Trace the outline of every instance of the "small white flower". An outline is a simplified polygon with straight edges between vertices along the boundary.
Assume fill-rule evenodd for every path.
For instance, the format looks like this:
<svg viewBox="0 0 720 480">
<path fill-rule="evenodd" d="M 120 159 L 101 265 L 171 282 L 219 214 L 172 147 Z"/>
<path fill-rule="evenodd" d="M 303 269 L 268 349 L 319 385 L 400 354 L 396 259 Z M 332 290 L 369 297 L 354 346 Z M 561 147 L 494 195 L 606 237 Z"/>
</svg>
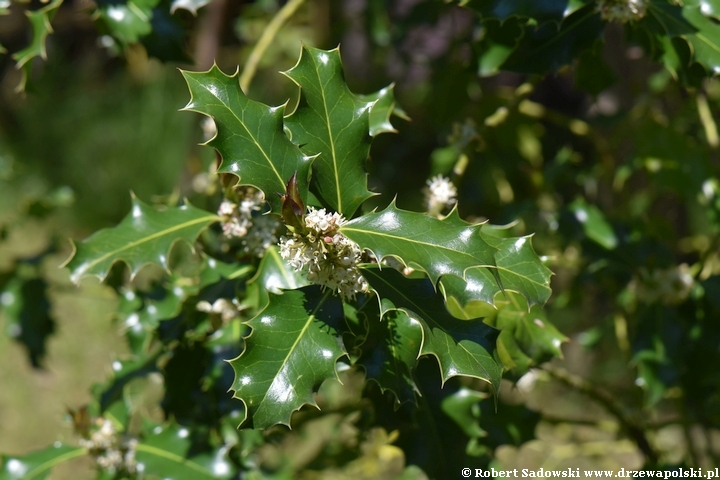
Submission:
<svg viewBox="0 0 720 480">
<path fill-rule="evenodd" d="M 367 292 L 368 285 L 357 267 L 361 261 L 362 251 L 358 245 L 337 231 L 338 227 L 346 222 L 339 213 L 326 213 L 325 209 L 317 210 L 310 206 L 305 217 L 306 233 L 295 233 L 290 237 L 283 237 L 280 241 L 280 254 L 296 271 L 307 270 L 307 280 L 331 290 L 338 294 L 344 299 L 354 299 L 357 294 Z"/>
<path fill-rule="evenodd" d="M 606 21 L 616 21 L 622 23 L 626 23 L 639 20 L 645 16 L 648 5 L 648 0 L 600 0 L 597 10 L 601 14 L 601 18 Z"/>
<path fill-rule="evenodd" d="M 444 207 L 450 207 L 456 202 L 457 190 L 455 186 L 450 180 L 450 179 L 441 175 L 436 175 L 436 176 L 427 181 L 426 197 L 428 212 L 438 214 Z"/>
</svg>

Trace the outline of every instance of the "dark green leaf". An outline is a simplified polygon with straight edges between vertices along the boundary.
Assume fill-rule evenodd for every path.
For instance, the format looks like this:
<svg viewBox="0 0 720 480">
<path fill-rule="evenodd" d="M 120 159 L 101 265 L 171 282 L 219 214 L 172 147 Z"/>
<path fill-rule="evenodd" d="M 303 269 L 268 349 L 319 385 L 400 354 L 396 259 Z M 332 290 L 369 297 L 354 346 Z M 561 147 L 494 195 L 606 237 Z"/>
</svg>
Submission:
<svg viewBox="0 0 720 480">
<path fill-rule="evenodd" d="M 379 261 L 388 256 L 396 257 L 411 266 L 425 270 L 436 285 L 440 276 L 449 274 L 464 277 L 467 269 L 474 267 L 495 267 L 494 255 L 497 250 L 486 242 L 480 235 L 481 225 L 460 224 L 451 219 L 441 220 L 424 214 L 396 209 L 394 202 L 381 212 L 374 212 L 357 218 L 344 225 L 338 230 L 363 248 L 370 249 Z"/>
<path fill-rule="evenodd" d="M 191 100 L 183 110 L 194 111 L 213 117 L 217 128 L 217 135 L 207 143 L 215 148 L 223 156 L 219 172 L 232 173 L 240 177 L 240 184 L 254 186 L 263 192 L 274 213 L 281 214 L 281 201 L 277 194 L 285 192 L 287 182 L 296 171 L 301 198 L 306 198 L 312 157 L 306 156 L 288 139 L 283 130 L 283 106 L 273 107 L 251 100 L 241 91 L 236 74 L 227 77 L 215 64 L 208 72 L 183 72 L 191 94 Z"/>
<path fill-rule="evenodd" d="M 337 327 L 343 318 L 341 301 L 329 292 L 322 293 L 319 286 L 310 286 L 297 290 L 289 290 L 280 295 L 271 295 L 268 306 L 247 324 L 253 329 L 251 335 L 246 338 L 246 347 L 241 356 L 230 361 L 236 375 L 232 388 L 236 398 L 243 400 L 255 428 L 267 428 L 276 424 L 290 425 L 291 414 L 305 404 L 315 405 L 313 391 L 326 378 L 337 378 L 335 363 L 345 352 L 340 340 Z"/>
<path fill-rule="evenodd" d="M 599 40 L 591 48 L 581 53 L 578 59 L 578 63 L 576 69 L 576 83 L 578 87 L 591 94 L 596 95 L 610 86 L 618 80 L 603 58 L 602 54 L 603 48 L 603 42 Z"/>
<path fill-rule="evenodd" d="M 50 313 L 50 305 L 47 295 L 47 283 L 41 278 L 23 278 L 19 275 L 10 280 L 0 292 L 0 312 L 4 313 L 6 320 L 6 330 L 9 336 L 15 339 L 24 345 L 33 366 L 39 367 L 46 352 L 46 342 L 48 338 L 55 330 L 55 322 Z"/>
<path fill-rule="evenodd" d="M 0 468 L 0 480 L 41 480 L 46 479 L 56 465 L 61 463 L 87 454 L 86 450 L 80 447 L 61 444 L 57 441 L 54 445 L 45 449 L 31 453 L 21 457 L 7 456 L 2 456 L 2 468 Z"/>
<path fill-rule="evenodd" d="M 390 121 L 390 117 L 394 115 L 405 120 L 409 121 L 410 119 L 407 115 L 396 103 L 394 92 L 394 84 L 391 85 L 371 94 L 361 95 L 356 95 L 360 100 L 368 103 L 375 102 L 371 108 L 369 120 L 370 124 L 370 135 L 374 137 L 382 133 L 391 133 L 396 131 Z"/>
<path fill-rule="evenodd" d="M 313 165 L 313 179 L 321 200 L 333 210 L 350 218 L 363 201 L 373 195 L 367 189 L 365 166 L 371 142 L 369 120 L 372 103 L 363 101 L 352 93 L 345 83 L 339 49 L 327 51 L 304 46 L 296 66 L 284 73 L 301 88 L 300 102 L 296 110 L 284 120 L 292 135 L 292 141 L 299 146 L 306 155 L 317 156 Z"/>
<path fill-rule="evenodd" d="M 503 65 L 503 69 L 524 73 L 551 73 L 566 65 L 571 64 L 581 52 L 591 47 L 602 33 L 604 23 L 601 19 L 594 2 L 578 10 L 563 20 L 558 30 L 557 24 L 550 22 L 539 26 L 532 30 L 527 28 L 526 33 L 516 48 Z"/>
<path fill-rule="evenodd" d="M 152 29 L 153 8 L 159 4 L 160 0 L 141 0 L 113 1 L 103 0 L 99 2 L 98 13 L 101 20 L 106 25 L 112 36 L 120 42 L 123 47 L 136 43 L 143 37 L 151 33 Z"/>
<path fill-rule="evenodd" d="M 46 47 L 45 43 L 48 35 L 53 31 L 50 23 L 58 9 L 64 0 L 54 0 L 53 2 L 35 11 L 27 11 L 26 14 L 30 22 L 33 32 L 30 44 L 26 47 L 13 55 L 13 59 L 17 62 L 16 67 L 22 70 L 22 80 L 15 90 L 20 91 L 25 90 L 31 67 L 31 62 L 34 58 L 39 57 L 46 60 Z"/>
<path fill-rule="evenodd" d="M 460 4 L 469 8 L 476 12 L 484 19 L 496 19 L 504 21 L 512 17 L 519 17 L 532 19 L 540 23 L 552 20 L 558 22 L 581 6 L 590 0 L 467 0 L 461 0 Z"/>
<path fill-rule="evenodd" d="M 199 234 L 209 225 L 218 220 L 217 216 L 196 208 L 188 203 L 179 207 L 157 210 L 133 197 L 133 205 L 131 213 L 117 226 L 109 229 L 100 230 L 87 239 L 76 245 L 76 251 L 66 264 L 71 271 L 71 279 L 76 283 L 85 275 L 94 275 L 103 280 L 115 262 L 121 260 L 127 262 L 133 277 L 144 265 L 155 264 L 167 269 L 169 253 L 175 242 L 183 240 L 192 245 Z"/>
<path fill-rule="evenodd" d="M 692 52 L 692 60 L 702 65 L 709 74 L 713 75 L 720 72 L 720 34 L 715 16 L 720 8 L 716 2 L 694 0 L 689 2 L 685 2 L 683 7 L 662 2 L 653 2 L 649 5 L 647 18 L 642 23 L 657 34 L 658 40 L 667 52 L 671 46 L 662 37 L 681 37 L 690 44 Z M 663 60 L 670 60 L 669 68 L 674 72 L 675 55 L 664 54 Z"/>
<path fill-rule="evenodd" d="M 536 305 L 529 309 L 523 297 L 508 291 L 504 297 L 499 297 L 495 302 L 499 310 L 495 314 L 486 318 L 485 322 L 501 331 L 497 341 L 497 350 L 499 358 L 507 369 L 511 370 L 518 376 L 524 374 L 531 367 L 556 357 L 562 357 L 561 344 L 568 339 L 554 327 L 547 319 L 542 309 Z"/>
<path fill-rule="evenodd" d="M 545 304 L 551 295 L 550 280 L 552 273 L 548 268 L 544 266 L 532 247 L 531 236 L 503 238 L 493 234 L 491 228 L 483 228 L 482 235 L 489 245 L 496 247 L 495 262 L 503 289 L 517 292 L 523 295 L 530 306 L 537 304 L 541 305 Z"/>
<path fill-rule="evenodd" d="M 160 478 L 173 480 L 226 479 L 232 477 L 235 469 L 222 450 L 188 457 L 191 444 L 190 434 L 189 430 L 174 424 L 163 428 L 159 426 L 154 428 L 151 434 L 137 444 L 136 455 L 137 469 L 146 475 L 154 475 Z"/>
<path fill-rule="evenodd" d="M 477 48 L 478 52 L 478 73 L 482 76 L 488 76 L 497 73 L 505 62 L 515 49 L 523 35 L 525 28 L 520 20 L 514 18 L 503 22 L 489 21 L 484 22 L 484 26 L 485 30 L 483 38 Z"/>
<path fill-rule="evenodd" d="M 603 214 L 596 206 L 588 204 L 584 199 L 578 198 L 568 206 L 582 227 L 587 237 L 608 250 L 614 249 L 618 245 L 618 240 L 611 225 L 605 219 Z"/>
<path fill-rule="evenodd" d="M 280 256 L 276 247 L 271 247 L 266 253 L 262 260 L 256 273 L 247 283 L 247 294 L 246 303 L 258 311 L 266 307 L 269 301 L 269 293 L 277 295 L 282 294 L 281 290 L 288 289 L 296 289 L 305 286 L 309 284 L 303 276 L 288 265 Z"/>
<path fill-rule="evenodd" d="M 414 400 L 415 394 L 418 390 L 412 374 L 416 364 L 423 338 L 423 332 L 420 323 L 401 310 L 390 310 L 381 319 L 369 319 L 369 331 L 366 343 L 362 347 L 365 353 L 359 362 L 365 369 L 368 378 L 377 382 L 383 391 L 390 390 L 398 403 Z"/>
<path fill-rule="evenodd" d="M 445 307 L 443 296 L 436 292 L 428 279 L 410 279 L 391 269 L 363 268 L 363 274 L 370 285 L 379 295 L 383 315 L 392 310 L 403 310 L 410 319 L 417 321 L 422 326 L 423 336 L 419 355 L 432 355 L 436 357 L 440 366 L 443 383 L 452 377 L 460 375 L 477 378 L 489 382 L 497 392 L 500 383 L 502 368 L 494 358 L 495 342 L 499 332 L 478 320 L 458 320 L 451 316 Z"/>
</svg>

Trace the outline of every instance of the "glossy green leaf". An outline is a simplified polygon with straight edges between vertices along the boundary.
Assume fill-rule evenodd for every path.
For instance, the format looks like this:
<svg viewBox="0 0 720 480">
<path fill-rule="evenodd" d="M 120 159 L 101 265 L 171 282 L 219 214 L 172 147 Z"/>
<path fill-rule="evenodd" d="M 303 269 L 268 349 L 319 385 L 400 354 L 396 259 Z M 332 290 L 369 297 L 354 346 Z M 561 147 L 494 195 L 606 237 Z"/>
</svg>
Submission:
<svg viewBox="0 0 720 480">
<path fill-rule="evenodd" d="M 323 293 L 318 286 L 309 286 L 301 289 L 285 291 L 282 295 L 271 295 L 269 305 L 247 324 L 253 329 L 251 335 L 247 337 L 245 350 L 239 357 L 229 361 L 235 371 L 235 379 L 231 388 L 235 393 L 235 397 L 243 401 L 255 428 L 267 428 L 276 424 L 290 425 L 291 414 L 305 404 L 316 405 L 313 396 L 314 389 L 326 378 L 337 378 L 335 366 L 337 359 L 346 354 L 338 333 L 338 326 L 343 321 L 342 303 L 328 291 Z"/>
<path fill-rule="evenodd" d="M 431 355 L 436 357 L 440 366 L 443 383 L 453 376 L 465 376 L 477 378 L 489 382 L 497 392 L 501 380 L 502 368 L 495 358 L 495 342 L 499 332 L 478 320 L 459 320 L 450 315 L 445 306 L 443 296 L 436 292 L 428 279 L 409 279 L 393 269 L 363 268 L 363 274 L 369 284 L 378 294 L 383 315 L 392 310 L 401 310 L 421 325 L 423 334 L 420 355 Z"/>
<path fill-rule="evenodd" d="M 596 206 L 588 204 L 584 199 L 578 198 L 568 206 L 582 227 L 587 237 L 608 250 L 614 249 L 618 245 L 618 240 L 612 227 L 607 221 L 602 213 Z"/>
<path fill-rule="evenodd" d="M 604 25 L 594 3 L 583 7 L 564 19 L 559 27 L 554 22 L 549 22 L 532 29 L 528 27 L 524 36 L 516 48 L 503 65 L 503 69 L 524 73 L 551 73 L 566 65 L 571 64 L 581 52 L 592 47 L 593 43 L 601 36 Z"/>
<path fill-rule="evenodd" d="M 170 10 L 174 14 L 176 10 L 180 9 L 187 10 L 197 17 L 197 11 L 201 8 L 209 4 L 211 0 L 173 0 Z"/>
<path fill-rule="evenodd" d="M 299 288 L 309 284 L 302 274 L 296 271 L 285 262 L 280 256 L 277 247 L 270 247 L 262 259 L 256 273 L 247 283 L 247 293 L 245 303 L 257 310 L 265 308 L 269 302 L 269 293 L 277 295 L 282 294 L 282 290 Z"/>
<path fill-rule="evenodd" d="M 498 307 L 498 311 L 485 319 L 485 322 L 501 331 L 497 341 L 497 351 L 500 359 L 505 367 L 517 375 L 522 375 L 531 367 L 556 357 L 562 357 L 561 344 L 568 340 L 557 328 L 548 321 L 543 310 L 536 305 L 529 309 L 522 296 L 507 291 L 505 296 L 497 298 L 495 303 Z"/>
<path fill-rule="evenodd" d="M 418 267 L 427 272 L 435 285 L 441 276 L 450 274 L 464 278 L 467 269 L 474 267 L 494 267 L 496 249 L 487 243 L 480 234 L 481 225 L 461 224 L 450 219 L 441 220 L 424 214 L 397 209 L 393 203 L 384 210 L 364 215 L 348 222 L 339 229 L 341 233 L 357 243 L 363 248 L 371 250 L 379 262 L 387 256 L 397 257 L 410 266 Z"/>
<path fill-rule="evenodd" d="M 183 110 L 198 112 L 213 118 L 217 129 L 217 135 L 207 143 L 219 151 L 223 158 L 218 172 L 232 173 L 240 177 L 239 184 L 250 185 L 262 190 L 274 213 L 281 214 L 281 201 L 277 194 L 285 192 L 288 180 L 296 172 L 301 196 L 306 199 L 311 166 L 313 157 L 303 155 L 300 149 L 289 140 L 283 129 L 283 106 L 273 107 L 251 100 L 241 91 L 236 74 L 227 77 L 216 65 L 206 72 L 192 72 L 182 71 L 191 93 L 191 100 Z"/>
<path fill-rule="evenodd" d="M 35 11 L 26 11 L 26 15 L 31 24 L 32 32 L 31 42 L 28 46 L 14 54 L 13 58 L 16 62 L 16 68 L 22 69 L 22 79 L 16 90 L 21 91 L 25 90 L 30 72 L 32 60 L 37 57 L 46 59 L 46 40 L 48 36 L 52 31 L 51 22 L 58 9 L 64 0 L 55 0 L 45 6 Z"/>
<path fill-rule="evenodd" d="M 196 455 L 189 457 L 191 442 L 189 429 L 173 424 L 165 427 L 158 426 L 153 429 L 151 434 L 138 443 L 136 451 L 137 470 L 145 475 L 153 475 L 163 479 L 176 480 L 224 479 L 233 477 L 235 468 L 222 450 Z"/>
<path fill-rule="evenodd" d="M 550 280 L 552 273 L 541 261 L 535 252 L 532 246 L 531 236 L 505 238 L 494 235 L 490 228 L 483 228 L 482 235 L 488 244 L 497 249 L 495 256 L 496 271 L 499 275 L 503 289 L 517 292 L 523 295 L 530 306 L 545 304 L 551 295 Z"/>
<path fill-rule="evenodd" d="M 488 269 L 480 268 L 473 268 L 466 271 L 466 279 L 453 275 L 442 276 L 439 286 L 445 298 L 449 312 L 457 318 L 466 319 L 485 317 L 493 314 L 496 309 L 494 302 L 497 294 L 502 291 L 496 279 Z"/>
<path fill-rule="evenodd" d="M 187 203 L 179 207 L 157 210 L 134 197 L 132 211 L 120 224 L 115 227 L 98 231 L 87 239 L 77 244 L 75 252 L 66 264 L 71 271 L 71 279 L 76 283 L 85 275 L 94 275 L 103 280 L 114 263 L 121 260 L 127 263 L 133 277 L 144 265 L 155 264 L 167 269 L 169 253 L 175 242 L 183 240 L 192 245 L 199 234 L 209 225 L 218 220 L 218 216 L 196 208 Z"/>
<path fill-rule="evenodd" d="M 711 74 L 720 73 L 720 33 L 716 20 L 709 17 L 717 14 L 720 8 L 712 2 L 694 0 L 696 1 L 686 3 L 684 7 L 658 2 L 651 3 L 648 10 L 648 15 L 658 23 L 665 36 L 681 36 L 692 46 L 692 59 L 700 64 Z"/>
<path fill-rule="evenodd" d="M 369 103 L 374 102 L 370 112 L 369 122 L 370 131 L 370 135 L 374 137 L 382 133 L 397 132 L 390 121 L 390 119 L 393 115 L 408 121 L 410 120 L 406 113 L 397 105 L 394 93 L 394 84 L 392 84 L 376 92 L 369 94 L 360 94 L 356 96 L 362 101 Z"/>
<path fill-rule="evenodd" d="M 42 480 L 47 478 L 55 466 L 66 461 L 86 455 L 88 451 L 81 447 L 67 445 L 56 442 L 53 446 L 20 457 L 10 456 L 2 456 L 2 465 L 0 468 L 0 480 Z"/>
<path fill-rule="evenodd" d="M 295 111 L 285 119 L 285 124 L 291 133 L 293 142 L 308 156 L 317 156 L 313 164 L 313 182 L 322 201 L 333 210 L 350 218 L 360 205 L 373 194 L 367 188 L 365 165 L 371 144 L 370 129 L 370 113 L 373 103 L 364 101 L 352 93 L 345 82 L 339 48 L 327 51 L 303 46 L 300 58 L 295 66 L 284 73 L 300 87 L 300 101 Z"/>
<path fill-rule="evenodd" d="M 98 15 L 102 22 L 106 25 L 112 36 L 116 39 L 125 47 L 131 44 L 139 42 L 140 38 L 150 34 L 152 31 L 153 8 L 159 4 L 161 0 L 131 0 L 117 2 L 104 0 L 99 2 Z"/>
<path fill-rule="evenodd" d="M 402 310 L 391 310 L 382 317 L 382 322 L 377 319 L 368 319 L 369 330 L 366 342 L 361 346 L 365 352 L 359 362 L 364 368 L 368 379 L 377 382 L 383 391 L 390 391 L 396 399 L 397 403 L 401 403 L 414 400 L 418 389 L 413 378 L 413 374 L 420 352 L 423 336 L 421 324 Z"/>
</svg>

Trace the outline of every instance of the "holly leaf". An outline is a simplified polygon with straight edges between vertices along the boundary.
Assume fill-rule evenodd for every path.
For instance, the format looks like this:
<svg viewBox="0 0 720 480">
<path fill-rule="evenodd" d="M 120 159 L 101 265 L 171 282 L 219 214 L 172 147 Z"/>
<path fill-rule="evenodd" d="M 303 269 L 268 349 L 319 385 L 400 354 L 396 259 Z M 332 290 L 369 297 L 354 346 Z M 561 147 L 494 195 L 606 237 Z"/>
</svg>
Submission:
<svg viewBox="0 0 720 480">
<path fill-rule="evenodd" d="M 19 457 L 2 455 L 2 466 L 0 469 L 0 480 L 42 480 L 47 478 L 55 466 L 63 462 L 88 454 L 87 449 L 80 447 L 67 445 L 56 442 L 53 446 Z"/>
<path fill-rule="evenodd" d="M 383 316 L 389 311 L 398 310 L 405 312 L 409 318 L 418 322 L 422 329 L 422 342 L 419 355 L 431 355 L 437 358 L 440 368 L 443 383 L 453 376 L 466 376 L 480 379 L 491 384 L 497 393 L 499 387 L 503 368 L 495 359 L 495 343 L 499 332 L 480 321 L 459 320 L 450 315 L 445 306 L 443 297 L 435 291 L 432 283 L 427 279 L 411 279 L 392 269 L 363 268 L 363 275 L 378 295 Z"/>
<path fill-rule="evenodd" d="M 533 29 L 528 27 L 525 34 L 516 48 L 501 67 L 504 69 L 527 74 L 537 73 L 542 74 L 556 71 L 560 68 L 573 62 L 581 52 L 592 47 L 593 43 L 601 36 L 604 26 L 594 2 L 579 9 L 564 19 L 559 27 L 552 21 L 538 26 Z"/>
<path fill-rule="evenodd" d="M 373 195 L 367 188 L 367 177 L 364 166 L 368 157 L 371 142 L 370 131 L 370 113 L 373 103 L 362 100 L 351 92 L 345 82 L 339 48 L 327 51 L 303 46 L 299 60 L 295 66 L 283 73 L 300 87 L 300 99 L 296 110 L 284 120 L 293 140 L 307 156 L 317 156 L 313 165 L 313 182 L 322 201 L 333 210 L 350 217 L 365 200 Z"/>
<path fill-rule="evenodd" d="M 401 310 L 389 310 L 382 318 L 382 322 L 371 318 L 368 323 L 369 330 L 366 341 L 362 346 L 363 354 L 358 363 L 364 367 L 368 379 L 377 382 L 382 391 L 390 391 L 398 404 L 415 399 L 415 393 L 419 391 L 412 374 L 415 368 L 422 344 L 423 334 L 420 323 Z"/>
<path fill-rule="evenodd" d="M 21 81 L 16 88 L 16 91 L 21 92 L 25 90 L 30 73 L 33 58 L 39 57 L 45 60 L 47 59 L 46 44 L 46 40 L 48 36 L 52 31 L 51 22 L 53 18 L 63 1 L 64 0 L 54 0 L 53 2 L 37 10 L 25 12 L 31 25 L 32 31 L 32 36 L 30 44 L 26 47 L 13 55 L 13 58 L 16 62 L 16 68 L 21 69 L 22 73 Z"/>
<path fill-rule="evenodd" d="M 173 0 L 171 5 L 170 12 L 174 14 L 176 10 L 181 9 L 186 10 L 190 12 L 195 16 L 197 16 L 197 11 L 201 8 L 209 4 L 211 0 Z"/>
<path fill-rule="evenodd" d="M 327 378 L 338 378 L 335 366 L 337 360 L 346 353 L 340 341 L 338 324 L 343 320 L 342 302 L 329 291 L 322 293 L 319 286 L 310 286 L 295 290 L 289 290 L 280 295 L 271 295 L 268 307 L 247 323 L 252 329 L 252 333 L 246 339 L 245 349 L 239 357 L 229 361 L 235 372 L 235 379 L 231 388 L 235 392 L 234 397 L 242 400 L 246 407 L 247 416 L 252 418 L 254 428 L 267 428 L 277 424 L 290 425 L 291 414 L 306 404 L 317 406 L 313 397 L 314 390 Z"/>
<path fill-rule="evenodd" d="M 497 298 L 494 303 L 499 307 L 494 315 L 489 316 L 483 321 L 501 331 L 497 341 L 497 349 L 498 355 L 504 366 L 519 376 L 527 372 L 532 367 L 556 357 L 562 358 L 561 344 L 569 339 L 560 332 L 547 319 L 545 313 L 540 307 L 534 306 L 528 309 L 527 304 L 523 297 L 508 291 L 505 296 Z"/>
<path fill-rule="evenodd" d="M 226 453 L 223 449 L 197 455 L 189 456 L 192 444 L 189 430 L 173 423 L 166 427 L 158 426 L 153 429 L 151 434 L 137 444 L 136 453 L 137 469 L 145 475 L 153 475 L 160 478 L 176 480 L 217 479 L 224 479 L 231 478 L 234 474 L 235 469 L 231 462 L 226 458 Z"/>
<path fill-rule="evenodd" d="M 360 100 L 369 103 L 373 103 L 370 113 L 370 135 L 374 137 L 382 133 L 395 133 L 397 131 L 390 122 L 390 117 L 393 115 L 408 121 L 410 120 L 407 114 L 397 105 L 394 93 L 394 84 L 392 84 L 376 92 L 369 94 L 362 94 L 356 95 Z"/>
<path fill-rule="evenodd" d="M 98 8 L 98 16 L 105 25 L 113 37 L 119 41 L 124 48 L 131 44 L 139 42 L 140 38 L 150 34 L 153 28 L 152 22 L 153 16 L 153 10 L 160 2 L 160 0 L 130 0 L 124 1 L 100 0 Z"/>
<path fill-rule="evenodd" d="M 71 271 L 71 280 L 76 283 L 85 275 L 94 275 L 103 280 L 114 263 L 121 260 L 129 265 L 132 278 L 146 264 L 156 264 L 167 270 L 169 253 L 175 242 L 183 240 L 192 245 L 199 234 L 209 225 L 218 220 L 218 216 L 196 208 L 187 202 L 179 207 L 157 210 L 133 196 L 131 213 L 123 219 L 121 223 L 115 227 L 98 231 L 87 239 L 74 246 L 76 251 L 65 264 Z"/>
<path fill-rule="evenodd" d="M 482 237 L 488 244 L 497 249 L 495 253 L 495 265 L 503 289 L 520 293 L 525 297 L 529 305 L 544 305 L 551 295 L 550 282 L 552 271 L 544 266 L 532 247 L 531 236 L 502 238 L 493 234 L 491 228 L 483 228 Z"/>
<path fill-rule="evenodd" d="M 481 225 L 460 224 L 449 219 L 441 220 L 424 214 L 397 209 L 393 201 L 384 211 L 369 213 L 348 222 L 339 228 L 339 232 L 373 253 L 379 262 L 389 256 L 397 257 L 407 265 L 419 268 L 427 272 L 435 285 L 441 276 L 451 274 L 464 278 L 467 269 L 480 266 L 494 268 L 495 264 L 494 255 L 497 250 L 485 241 L 480 234 Z"/>
<path fill-rule="evenodd" d="M 717 21 L 714 17 L 720 8 L 709 2 L 701 2 L 697 0 L 693 0 L 685 3 L 682 7 L 665 3 L 657 2 L 650 3 L 648 7 L 648 21 L 644 23 L 652 30 L 659 31 L 670 37 L 680 36 L 691 46 L 692 54 L 692 59 L 700 64 L 711 74 L 720 73 L 720 32 L 718 32 Z"/>
<path fill-rule="evenodd" d="M 303 155 L 300 149 L 291 142 L 283 131 L 283 117 L 284 106 L 273 107 L 251 100 L 241 91 L 237 78 L 237 73 L 228 77 L 215 65 L 206 72 L 194 72 L 182 71 L 191 93 L 191 100 L 183 110 L 197 112 L 212 117 L 217 127 L 217 135 L 206 144 L 215 148 L 223 157 L 218 172 L 232 173 L 238 176 L 241 185 L 252 185 L 263 192 L 274 213 L 281 214 L 281 201 L 277 194 L 285 192 L 287 180 L 296 172 L 301 198 L 307 198 L 310 169 L 313 157 Z"/>
<path fill-rule="evenodd" d="M 270 293 L 277 295 L 282 294 L 282 290 L 295 289 L 308 285 L 309 283 L 302 274 L 296 271 L 292 268 L 283 260 L 278 251 L 277 247 L 270 247 L 262 259 L 256 273 L 247 283 L 247 293 L 245 303 L 257 310 L 261 310 L 268 305 L 270 297 Z"/>
</svg>

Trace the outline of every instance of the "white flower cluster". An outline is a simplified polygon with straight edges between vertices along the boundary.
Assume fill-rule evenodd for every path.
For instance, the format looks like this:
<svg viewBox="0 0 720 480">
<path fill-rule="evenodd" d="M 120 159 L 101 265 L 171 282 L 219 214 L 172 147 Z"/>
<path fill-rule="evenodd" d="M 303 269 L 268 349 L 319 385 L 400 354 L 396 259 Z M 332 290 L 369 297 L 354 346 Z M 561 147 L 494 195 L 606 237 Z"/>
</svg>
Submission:
<svg viewBox="0 0 720 480">
<path fill-rule="evenodd" d="M 354 299 L 356 294 L 367 292 L 368 284 L 357 267 L 361 260 L 362 251 L 357 244 L 341 234 L 337 233 L 337 229 L 346 221 L 339 213 L 326 213 L 325 209 L 318 210 L 309 206 L 305 217 L 306 233 L 295 233 L 290 237 L 283 237 L 280 242 L 280 254 L 296 271 L 307 270 L 307 280 L 338 293 L 342 299 Z"/>
<path fill-rule="evenodd" d="M 243 239 L 243 245 L 244 251 L 255 257 L 262 258 L 269 247 L 278 243 L 278 232 L 283 224 L 274 216 L 262 215 L 254 218 L 252 225 L 247 234 Z"/>
<path fill-rule="evenodd" d="M 457 190 L 454 184 L 448 178 L 441 175 L 437 175 L 427 181 L 427 187 L 425 191 L 426 195 L 427 208 L 429 213 L 437 215 L 446 207 L 450 207 L 456 202 Z"/>
<path fill-rule="evenodd" d="M 125 471 L 131 474 L 135 472 L 137 465 L 135 457 L 137 444 L 137 440 L 133 438 L 125 439 L 121 441 L 118 437 L 117 433 L 111 421 L 103 418 L 98 419 L 99 428 L 92 433 L 89 439 L 83 438 L 79 440 L 79 445 L 89 450 L 94 457 L 99 467 L 111 473 Z"/>
<path fill-rule="evenodd" d="M 278 232 L 281 227 L 281 223 L 275 216 L 261 215 L 252 216 L 254 212 L 259 212 L 264 202 L 263 193 L 251 187 L 242 187 L 239 193 L 240 200 L 237 204 L 225 198 L 219 207 L 218 213 L 222 218 L 222 228 L 224 235 L 228 238 L 241 238 L 244 251 L 256 257 L 263 257 L 267 249 L 278 242 Z"/>
<path fill-rule="evenodd" d="M 648 6 L 648 0 L 600 0 L 597 9 L 600 13 L 603 20 L 608 21 L 616 21 L 622 23 L 626 23 L 639 20 L 644 17 Z"/>
<path fill-rule="evenodd" d="M 229 238 L 236 237 L 243 237 L 247 235 L 249 229 L 252 225 L 252 213 L 260 210 L 264 201 L 263 194 L 259 191 L 250 187 L 242 187 L 239 193 L 240 203 L 234 203 L 227 199 L 223 200 L 218 210 L 218 215 L 222 216 L 222 229 L 225 236 Z"/>
<path fill-rule="evenodd" d="M 689 295 L 694 285 L 694 280 L 690 272 L 687 264 L 682 264 L 678 266 L 665 269 L 655 269 L 651 271 L 645 268 L 640 269 L 637 276 L 633 279 L 630 285 L 630 289 L 635 291 L 638 300 L 648 303 L 653 303 L 659 301 L 667 305 L 676 305 L 683 302 Z"/>
</svg>

